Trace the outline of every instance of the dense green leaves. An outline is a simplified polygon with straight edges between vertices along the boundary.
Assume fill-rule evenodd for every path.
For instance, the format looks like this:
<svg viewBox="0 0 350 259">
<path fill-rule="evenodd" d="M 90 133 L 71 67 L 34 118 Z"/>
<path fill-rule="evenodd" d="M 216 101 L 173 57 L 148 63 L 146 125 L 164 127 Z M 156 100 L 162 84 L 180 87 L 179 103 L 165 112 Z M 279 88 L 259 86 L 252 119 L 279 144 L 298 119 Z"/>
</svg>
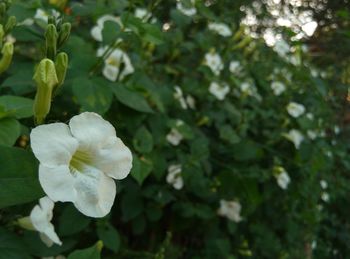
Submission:
<svg viewBox="0 0 350 259">
<path fill-rule="evenodd" d="M 18 148 L 15 148 L 0 146 L 0 155 L 1 159 L 0 168 L 0 208 L 13 205 L 20 204 L 32 201 L 44 196 L 44 194 L 40 186 L 38 179 L 38 163 L 32 153 Z"/>
<path fill-rule="evenodd" d="M 85 249 L 77 250 L 71 253 L 67 258 L 68 259 L 100 259 L 101 257 L 100 255 L 103 244 L 100 240 L 96 244 L 91 247 Z"/>
<path fill-rule="evenodd" d="M 12 146 L 20 135 L 20 125 L 18 121 L 16 119 L 12 118 L 2 118 L 4 119 L 0 119 L 0 145 L 8 146 Z"/>
<path fill-rule="evenodd" d="M 109 224 L 103 225 L 102 224 L 98 226 L 97 230 L 97 234 L 100 240 L 102 240 L 104 245 L 109 249 L 116 253 L 119 250 L 120 246 L 120 241 L 121 243 L 119 232 L 113 226 Z"/>
</svg>

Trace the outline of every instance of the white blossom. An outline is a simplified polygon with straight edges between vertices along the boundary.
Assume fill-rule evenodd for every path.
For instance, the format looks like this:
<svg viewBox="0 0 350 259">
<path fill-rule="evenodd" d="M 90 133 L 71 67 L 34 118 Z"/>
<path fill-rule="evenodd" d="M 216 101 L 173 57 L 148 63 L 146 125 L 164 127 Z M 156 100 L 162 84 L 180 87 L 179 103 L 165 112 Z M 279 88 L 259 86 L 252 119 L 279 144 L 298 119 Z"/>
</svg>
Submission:
<svg viewBox="0 0 350 259">
<path fill-rule="evenodd" d="M 282 167 L 276 167 L 275 170 L 275 175 L 277 182 L 278 186 L 284 190 L 286 190 L 290 182 L 290 178 L 286 170 Z"/>
<path fill-rule="evenodd" d="M 227 25 L 223 23 L 216 23 L 212 22 L 214 23 L 209 23 L 208 26 L 209 30 L 213 31 L 220 35 L 224 37 L 228 37 L 232 36 L 232 32 L 228 25 Z"/>
<path fill-rule="evenodd" d="M 320 180 L 320 185 L 322 189 L 327 189 L 328 185 L 328 183 L 324 180 Z"/>
<path fill-rule="evenodd" d="M 196 104 L 195 100 L 191 95 L 187 95 L 186 100 L 186 101 L 188 105 L 191 109 L 195 109 Z"/>
<path fill-rule="evenodd" d="M 171 185 L 177 190 L 179 190 L 183 188 L 184 182 L 182 176 L 181 177 L 182 168 L 181 164 L 177 164 L 175 165 L 170 165 L 168 169 L 168 173 L 166 179 L 167 183 Z"/>
<path fill-rule="evenodd" d="M 322 192 L 321 197 L 321 198 L 324 202 L 328 202 L 330 198 L 329 194 L 326 192 Z"/>
<path fill-rule="evenodd" d="M 134 15 L 136 15 L 134 16 L 142 20 L 146 20 L 150 18 L 153 15 L 149 12 L 148 11 L 148 10 L 144 8 L 136 8 L 135 11 Z"/>
<path fill-rule="evenodd" d="M 195 4 L 195 0 L 191 0 L 190 3 L 191 1 L 191 7 L 184 6 L 179 0 L 177 3 L 176 8 L 182 13 L 187 16 L 192 16 L 196 14 L 197 12 L 197 11 L 194 5 Z"/>
<path fill-rule="evenodd" d="M 90 32 L 92 37 L 97 41 L 98 41 L 102 42 L 103 38 L 102 33 L 104 27 L 104 23 L 108 21 L 109 21 L 113 22 L 117 24 L 121 27 L 123 27 L 123 25 L 119 17 L 117 17 L 110 15 L 103 15 L 97 20 L 97 24 L 92 28 Z"/>
<path fill-rule="evenodd" d="M 105 60 L 104 63 L 104 67 L 102 71 L 103 75 L 110 81 L 114 81 L 118 79 L 119 81 L 123 80 L 126 76 L 133 73 L 134 72 L 134 68 L 131 62 L 129 57 L 125 52 L 118 48 L 115 48 L 111 53 Z M 97 56 L 102 56 L 105 51 L 106 51 L 107 47 L 104 47 L 97 50 Z"/>
<path fill-rule="evenodd" d="M 219 75 L 222 70 L 224 69 L 224 65 L 220 56 L 220 55 L 214 52 L 210 52 L 206 54 L 205 55 L 205 63 L 211 70 L 215 75 Z"/>
<path fill-rule="evenodd" d="M 29 217 L 32 225 L 33 225 L 34 229 L 38 231 L 40 235 L 41 240 L 50 248 L 54 243 L 59 245 L 63 245 L 61 241 L 57 235 L 51 222 L 53 215 L 54 202 L 48 197 L 46 196 L 39 200 L 39 204 L 34 207 L 31 212 Z"/>
<path fill-rule="evenodd" d="M 316 131 L 312 130 L 308 130 L 307 133 L 308 137 L 312 140 L 316 139 L 318 135 Z"/>
<path fill-rule="evenodd" d="M 337 136 L 340 132 L 340 127 L 336 125 L 335 127 L 334 125 L 334 132 Z"/>
<path fill-rule="evenodd" d="M 241 65 L 239 61 L 231 61 L 229 66 L 229 70 L 231 73 L 236 74 L 236 75 L 240 73 L 242 69 Z"/>
<path fill-rule="evenodd" d="M 288 133 L 284 134 L 284 138 L 285 137 L 289 140 L 294 144 L 296 149 L 300 149 L 299 148 L 301 144 L 304 139 L 304 137 L 302 133 L 298 130 L 294 129 L 291 129 Z"/>
<path fill-rule="evenodd" d="M 175 146 L 179 145 L 183 138 L 183 136 L 176 128 L 172 128 L 171 130 L 166 136 L 167 141 L 171 144 Z"/>
<path fill-rule="evenodd" d="M 220 84 L 216 82 L 212 82 L 210 85 L 209 90 L 209 92 L 213 95 L 219 100 L 224 100 L 226 96 L 229 92 L 230 91 L 230 87 L 226 84 Z"/>
<path fill-rule="evenodd" d="M 309 113 L 306 114 L 306 116 L 309 120 L 313 121 L 311 120 L 314 120 L 314 115 L 313 114 L 309 112 Z"/>
<path fill-rule="evenodd" d="M 290 51 L 290 47 L 286 41 L 282 39 L 281 39 L 277 41 L 274 46 L 274 49 L 280 56 L 285 58 L 289 52 Z"/>
<path fill-rule="evenodd" d="M 55 16 L 53 17 L 58 18 L 60 15 L 60 13 L 53 9 L 48 12 L 42 9 L 38 8 L 36 11 L 35 16 L 34 14 L 34 19 L 41 20 L 47 23 L 48 23 L 49 16 Z M 29 25 L 29 20 L 27 20 L 25 25 Z"/>
<path fill-rule="evenodd" d="M 187 94 L 186 99 L 184 96 L 182 90 L 179 86 L 175 86 L 175 91 L 173 95 L 175 99 L 179 101 L 180 105 L 183 109 L 187 109 L 188 107 L 192 109 L 195 109 L 195 100 L 192 96 L 188 95 Z"/>
<path fill-rule="evenodd" d="M 241 205 L 240 203 L 236 201 L 232 201 L 220 200 L 220 207 L 217 212 L 218 214 L 219 215 L 228 218 L 228 219 L 237 223 L 241 221 L 242 219 L 240 215 L 241 211 Z"/>
<path fill-rule="evenodd" d="M 115 128 L 98 114 L 90 112 L 85 112 L 70 119 L 69 126 L 63 123 L 55 123 L 38 126 L 32 130 L 30 136 L 32 149 L 36 158 L 40 161 L 39 170 L 39 180 L 43 189 L 50 199 L 54 201 L 68 202 L 72 202 L 77 209 L 84 214 L 91 217 L 103 217 L 109 213 L 114 202 L 116 191 L 116 186 L 113 179 L 123 179 L 128 175 L 132 166 L 132 155 L 130 151 L 116 135 Z"/>
<path fill-rule="evenodd" d="M 274 93 L 274 95 L 278 96 L 282 94 L 286 89 L 285 85 L 282 83 L 278 81 L 274 81 L 273 83 L 272 81 L 271 87 Z"/>
<path fill-rule="evenodd" d="M 297 118 L 303 114 L 304 114 L 305 111 L 305 107 L 301 104 L 299 104 L 295 102 L 290 102 L 287 106 L 286 108 L 289 114 L 290 115 L 295 118 Z"/>
</svg>

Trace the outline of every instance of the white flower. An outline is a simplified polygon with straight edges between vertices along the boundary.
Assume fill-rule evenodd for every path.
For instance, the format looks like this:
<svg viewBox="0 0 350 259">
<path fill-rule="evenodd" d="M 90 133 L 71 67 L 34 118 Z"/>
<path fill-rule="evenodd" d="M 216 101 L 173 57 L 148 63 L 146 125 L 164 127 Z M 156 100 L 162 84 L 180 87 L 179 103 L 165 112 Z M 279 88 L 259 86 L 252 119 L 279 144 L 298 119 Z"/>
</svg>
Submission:
<svg viewBox="0 0 350 259">
<path fill-rule="evenodd" d="M 330 198 L 329 194 L 326 192 L 322 192 L 321 197 L 321 198 L 324 202 L 328 202 Z"/>
<path fill-rule="evenodd" d="M 208 26 L 209 30 L 213 31 L 220 35 L 224 37 L 228 37 L 232 36 L 232 32 L 230 28 L 226 24 L 222 23 L 209 23 Z"/>
<path fill-rule="evenodd" d="M 189 94 L 186 98 L 186 101 L 188 105 L 191 109 L 195 109 L 195 103 L 196 103 L 194 98 L 190 95 Z"/>
<path fill-rule="evenodd" d="M 290 51 L 290 47 L 286 41 L 282 39 L 276 42 L 274 46 L 274 50 L 282 57 L 286 57 L 287 53 Z"/>
<path fill-rule="evenodd" d="M 118 79 L 119 81 L 123 80 L 126 76 L 133 73 L 134 72 L 134 68 L 127 54 L 120 49 L 117 48 L 112 51 L 112 53 L 105 59 L 104 63 L 104 67 L 102 71 L 103 75 L 110 81 L 114 81 Z M 97 56 L 102 56 L 105 51 L 108 47 L 104 47 L 97 50 Z"/>
<path fill-rule="evenodd" d="M 272 82 L 271 87 L 275 95 L 278 96 L 282 94 L 286 89 L 285 85 L 283 83 L 276 81 L 274 82 Z"/>
<path fill-rule="evenodd" d="M 191 0 L 191 5 L 193 6 L 189 7 L 183 6 L 183 4 L 182 3 L 178 1 L 176 7 L 180 12 L 187 16 L 192 16 L 196 14 L 197 12 L 197 11 L 194 5 L 195 4 L 195 0 Z"/>
<path fill-rule="evenodd" d="M 296 118 L 302 115 L 305 111 L 305 107 L 301 104 L 299 104 L 295 102 L 290 102 L 287 106 L 286 108 L 288 112 L 292 117 Z"/>
<path fill-rule="evenodd" d="M 213 95 L 219 100 L 224 100 L 226 95 L 229 93 L 230 89 L 230 87 L 226 84 L 219 84 L 215 82 L 210 83 L 209 92 Z"/>
<path fill-rule="evenodd" d="M 318 135 L 317 132 L 312 130 L 308 130 L 307 133 L 308 137 L 312 140 L 316 139 Z"/>
<path fill-rule="evenodd" d="M 313 114 L 309 112 L 309 113 L 306 114 L 306 117 L 310 120 L 312 121 L 314 119 L 314 115 Z"/>
<path fill-rule="evenodd" d="M 334 125 L 334 132 L 337 136 L 340 132 L 340 127 L 336 125 L 335 127 Z"/>
<path fill-rule="evenodd" d="M 175 99 L 179 101 L 180 104 L 183 109 L 187 109 L 188 108 L 187 105 L 186 101 L 183 95 L 183 93 L 180 87 L 179 86 L 175 86 L 175 91 L 173 95 Z"/>
<path fill-rule="evenodd" d="M 205 55 L 205 63 L 212 71 L 215 75 L 219 75 L 221 71 L 222 70 L 224 69 L 224 65 L 220 56 L 214 52 L 210 52 Z"/>
<path fill-rule="evenodd" d="M 171 130 L 166 136 L 167 141 L 171 144 L 175 146 L 179 145 L 183 138 L 183 136 L 176 128 L 172 128 Z"/>
<path fill-rule="evenodd" d="M 170 165 L 168 169 L 168 173 L 166 179 L 167 183 L 172 185 L 175 189 L 179 190 L 182 189 L 184 184 L 183 179 L 181 175 L 182 168 L 181 164 L 177 164 L 175 165 Z"/>
<path fill-rule="evenodd" d="M 229 67 L 229 71 L 234 74 L 238 74 L 240 73 L 242 68 L 240 62 L 238 61 L 231 61 Z"/>
<path fill-rule="evenodd" d="M 116 23 L 117 24 L 121 27 L 123 27 L 123 25 L 119 17 L 117 17 L 110 15 L 104 15 L 97 20 L 97 25 L 96 25 L 92 28 L 90 32 L 92 37 L 97 41 L 98 41 L 102 42 L 103 38 L 102 36 L 102 32 L 104 27 L 104 23 L 107 21 L 111 21 Z"/>
<path fill-rule="evenodd" d="M 53 9 L 52 8 L 51 13 L 48 12 L 42 9 L 38 8 L 36 11 L 34 18 L 40 20 L 41 20 L 47 23 L 48 21 L 49 16 L 53 15 L 56 19 L 57 18 L 60 16 L 60 13 Z M 29 25 L 29 22 L 28 23 Z"/>
<path fill-rule="evenodd" d="M 313 250 L 316 249 L 317 245 L 317 241 L 315 240 L 313 240 L 311 244 L 311 247 Z"/>
<path fill-rule="evenodd" d="M 290 178 L 286 170 L 282 167 L 276 167 L 275 170 L 275 175 L 277 182 L 278 185 L 284 190 L 286 190 L 290 182 Z"/>
<path fill-rule="evenodd" d="M 35 155 L 40 162 L 39 171 L 39 180 L 43 189 L 52 201 L 72 202 L 79 211 L 88 216 L 95 217 L 103 217 L 109 213 L 114 202 L 116 191 L 116 186 L 113 179 L 123 179 L 128 175 L 132 166 L 132 155 L 130 151 L 116 135 L 115 128 L 98 114 L 89 112 L 85 112 L 70 119 L 69 126 L 63 123 L 55 123 L 38 126 L 32 130 L 30 136 L 32 149 Z"/>
<path fill-rule="evenodd" d="M 327 189 L 328 185 L 328 183 L 324 180 L 320 180 L 320 185 L 322 189 Z"/>
<path fill-rule="evenodd" d="M 142 20 L 147 20 L 153 15 L 149 12 L 148 11 L 148 10 L 144 8 L 136 8 L 135 11 L 134 15 L 136 15 L 134 16 Z"/>
<path fill-rule="evenodd" d="M 40 233 L 40 237 L 43 242 L 49 247 L 50 247 L 55 243 L 62 246 L 62 243 L 57 235 L 51 222 L 53 215 L 52 211 L 54 207 L 54 203 L 49 197 L 45 196 L 39 200 L 39 205 L 36 205 L 32 210 L 29 217 L 32 225 Z"/>
<path fill-rule="evenodd" d="M 304 137 L 301 132 L 295 129 L 291 129 L 287 134 L 284 134 L 284 138 L 285 137 L 289 140 L 294 144 L 296 149 L 299 149 L 300 145 L 304 139 Z"/>
<path fill-rule="evenodd" d="M 218 214 L 219 215 L 228 218 L 228 219 L 237 223 L 241 221 L 242 219 L 240 215 L 241 209 L 241 205 L 240 203 L 236 201 L 232 201 L 220 200 L 220 207 L 217 212 Z"/>
</svg>

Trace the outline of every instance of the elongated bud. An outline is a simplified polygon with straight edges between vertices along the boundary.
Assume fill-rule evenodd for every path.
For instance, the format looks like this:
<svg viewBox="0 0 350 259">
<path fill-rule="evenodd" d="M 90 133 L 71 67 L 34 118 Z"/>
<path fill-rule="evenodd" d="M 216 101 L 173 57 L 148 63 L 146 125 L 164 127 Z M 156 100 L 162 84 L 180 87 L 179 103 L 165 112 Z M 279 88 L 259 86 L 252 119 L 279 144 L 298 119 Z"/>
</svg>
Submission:
<svg viewBox="0 0 350 259">
<path fill-rule="evenodd" d="M 58 36 L 56 28 L 56 26 L 52 24 L 49 24 L 47 27 L 45 34 L 46 44 L 46 57 L 52 60 L 55 58 L 57 50 L 57 42 Z"/>
<path fill-rule="evenodd" d="M 16 17 L 14 16 L 10 16 L 7 21 L 5 27 L 5 32 L 7 33 L 11 31 L 16 25 Z"/>
<path fill-rule="evenodd" d="M 97 250 L 98 250 L 100 253 L 103 247 L 103 241 L 99 240 L 95 245 Z"/>
<path fill-rule="evenodd" d="M 58 83 L 54 62 L 46 58 L 42 60 L 37 67 L 34 75 L 32 79 L 36 82 L 37 88 L 37 92 L 35 97 L 34 106 L 34 115 L 36 124 L 42 124 L 45 118 L 50 110 L 51 104 L 52 92 L 54 88 Z"/>
<path fill-rule="evenodd" d="M 68 66 L 68 56 L 66 53 L 62 52 L 56 56 L 55 67 L 58 80 L 58 83 L 54 89 L 54 94 L 57 92 L 59 87 L 63 84 L 65 79 L 66 73 Z"/>
<path fill-rule="evenodd" d="M 60 29 L 58 40 L 58 47 L 61 47 L 67 40 L 70 34 L 71 28 L 71 24 L 69 23 L 66 23 L 62 24 L 62 25 Z"/>
<path fill-rule="evenodd" d="M 16 223 L 21 227 L 24 229 L 29 230 L 33 230 L 31 231 L 35 230 L 35 229 L 29 217 L 24 217 L 19 219 L 18 219 Z"/>
<path fill-rule="evenodd" d="M 6 43 L 5 43 L 3 47 L 1 53 L 2 51 L 2 57 L 0 61 L 0 74 L 7 70 L 11 63 L 14 50 L 13 43 L 8 42 Z"/>
<path fill-rule="evenodd" d="M 240 49 L 246 47 L 252 40 L 253 39 L 249 36 L 246 36 L 246 37 L 242 39 L 239 43 L 234 46 L 233 49 Z"/>
<path fill-rule="evenodd" d="M 6 12 L 6 4 L 4 3 L 0 3 L 0 17 L 1 21 L 5 16 Z"/>
</svg>

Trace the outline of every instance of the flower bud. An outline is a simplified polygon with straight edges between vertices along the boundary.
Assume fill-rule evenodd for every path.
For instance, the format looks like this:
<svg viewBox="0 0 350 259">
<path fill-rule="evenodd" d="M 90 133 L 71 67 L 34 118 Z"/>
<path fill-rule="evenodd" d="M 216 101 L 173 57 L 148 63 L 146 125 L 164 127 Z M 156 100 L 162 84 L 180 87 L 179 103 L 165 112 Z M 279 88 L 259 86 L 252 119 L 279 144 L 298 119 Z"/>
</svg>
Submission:
<svg viewBox="0 0 350 259">
<path fill-rule="evenodd" d="M 35 97 L 34 106 L 34 115 L 36 123 L 39 124 L 43 123 L 44 120 L 50 110 L 51 102 L 52 92 L 54 88 L 58 83 L 58 79 L 57 77 L 54 63 L 50 60 L 46 58 L 42 60 L 37 67 L 34 75 L 32 79 L 36 82 L 37 88 L 37 92 Z"/>
<path fill-rule="evenodd" d="M 62 52 L 56 56 L 55 64 L 56 72 L 58 80 L 58 83 L 54 89 L 53 92 L 55 94 L 60 86 L 63 84 L 65 79 L 66 73 L 68 66 L 68 56 L 66 53 Z"/>
<path fill-rule="evenodd" d="M 58 36 L 56 28 L 56 26 L 52 24 L 49 24 L 47 27 L 45 34 L 46 44 L 46 57 L 52 60 L 55 58 L 57 50 L 57 42 Z"/>
<path fill-rule="evenodd" d="M 67 40 L 70 34 L 71 28 L 71 24 L 69 23 L 65 23 L 61 26 L 58 38 L 58 46 L 61 47 Z"/>
<path fill-rule="evenodd" d="M 5 32 L 7 32 L 7 33 L 11 31 L 16 25 L 16 17 L 14 16 L 10 16 L 7 21 L 5 27 Z"/>
<path fill-rule="evenodd" d="M 7 42 L 6 42 L 3 47 L 1 53 L 2 51 L 2 57 L 0 61 L 0 74 L 7 70 L 11 63 L 14 50 L 14 48 L 13 43 Z"/>
<path fill-rule="evenodd" d="M 24 229 L 29 230 L 33 230 L 31 231 L 35 230 L 35 229 L 30 219 L 30 217 L 22 217 L 24 218 L 19 218 L 16 222 L 18 225 Z"/>
<path fill-rule="evenodd" d="M 0 24 L 0 48 L 1 46 L 3 41 L 4 35 L 5 37 L 5 32 L 3 28 L 3 26 L 4 25 Z"/>
<path fill-rule="evenodd" d="M 5 3 L 0 3 L 0 19 L 1 19 L 5 16 L 6 12 L 6 8 L 7 10 L 6 5 Z"/>
</svg>

